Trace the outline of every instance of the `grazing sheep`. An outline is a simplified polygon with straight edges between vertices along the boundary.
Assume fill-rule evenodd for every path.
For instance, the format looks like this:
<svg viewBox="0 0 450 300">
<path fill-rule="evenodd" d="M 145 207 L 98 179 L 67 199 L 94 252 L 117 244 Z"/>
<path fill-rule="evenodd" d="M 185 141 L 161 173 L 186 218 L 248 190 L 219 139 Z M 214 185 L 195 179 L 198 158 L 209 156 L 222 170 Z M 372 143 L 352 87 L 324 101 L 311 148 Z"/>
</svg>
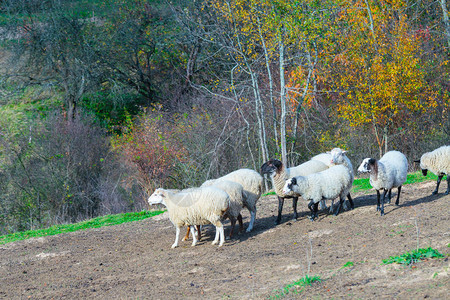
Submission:
<svg viewBox="0 0 450 300">
<path fill-rule="evenodd" d="M 420 167 L 424 176 L 427 176 L 427 171 L 429 170 L 438 176 L 436 189 L 432 192 L 432 196 L 438 193 L 439 186 L 442 179 L 444 175 L 447 175 L 447 189 L 445 193 L 448 196 L 450 189 L 450 176 L 449 178 L 450 170 L 450 146 L 442 146 L 433 151 L 425 153 L 421 156 L 421 160 L 414 161 L 420 163 Z"/>
<path fill-rule="evenodd" d="M 221 177 L 216 179 L 209 180 L 202 184 L 202 186 L 207 185 L 211 185 L 211 183 L 223 180 L 227 180 L 241 184 L 246 194 L 246 198 L 244 200 L 244 206 L 249 210 L 251 217 L 249 225 L 247 228 L 246 232 L 250 232 L 253 228 L 256 217 L 256 204 L 261 195 L 262 191 L 263 183 L 263 177 L 257 172 L 253 170 L 243 168 L 245 169 L 239 169 Z"/>
<path fill-rule="evenodd" d="M 193 225 L 203 225 L 211 223 L 216 227 L 216 235 L 212 244 L 217 244 L 220 235 L 220 241 L 219 246 L 222 246 L 224 242 L 224 232 L 221 220 L 230 207 L 230 199 L 227 193 L 220 189 L 215 187 L 202 187 L 183 190 L 177 193 L 169 190 L 160 189 L 156 189 L 154 193 L 149 197 L 148 202 L 150 205 L 157 204 L 162 204 L 166 206 L 168 210 L 170 219 L 176 228 L 176 237 L 172 248 L 178 247 L 180 228 L 187 225 L 191 226 L 193 241 L 192 246 L 195 246 L 197 240 L 194 231 Z"/>
<path fill-rule="evenodd" d="M 294 219 L 297 219 L 298 215 L 297 210 L 298 195 L 294 195 L 293 193 L 284 193 L 283 188 L 287 179 L 296 176 L 303 176 L 328 169 L 328 166 L 322 162 L 313 160 L 310 160 L 300 165 L 286 169 L 282 163 L 282 162 L 276 159 L 271 159 L 263 164 L 261 167 L 261 172 L 264 174 L 269 174 L 272 180 L 272 183 L 278 198 L 278 215 L 275 224 L 280 224 L 284 199 L 289 198 L 293 198 Z"/>
<path fill-rule="evenodd" d="M 372 158 L 365 158 L 359 167 L 358 172 L 370 174 L 370 184 L 377 192 L 377 211 L 380 211 L 382 217 L 384 214 L 384 205 L 386 193 L 389 192 L 388 201 L 390 204 L 391 196 L 391 189 L 397 187 L 398 191 L 396 202 L 398 206 L 402 184 L 405 182 L 407 177 L 408 163 L 405 155 L 398 151 L 389 151 L 379 160 Z M 380 207 L 380 190 L 384 190 L 381 208 Z"/>
<path fill-rule="evenodd" d="M 287 180 L 283 188 L 283 193 L 290 193 L 301 196 L 306 200 L 310 200 L 308 207 L 311 211 L 310 219 L 313 221 L 318 215 L 318 205 L 321 200 L 331 200 L 339 197 L 340 201 L 337 209 L 335 215 L 339 214 L 342 205 L 352 186 L 352 182 L 350 174 L 345 166 L 341 165 L 337 165 L 323 171 L 305 176 L 297 176 Z"/>
<path fill-rule="evenodd" d="M 231 222 L 231 230 L 229 236 L 230 239 L 233 235 L 235 223 L 237 219 L 239 222 L 240 232 L 244 231 L 243 230 L 243 224 L 242 217 L 240 213 L 241 209 L 245 206 L 247 196 L 241 184 L 227 180 L 208 180 L 201 186 L 213 186 L 218 188 L 224 191 L 229 195 L 230 199 L 230 207 L 225 216 L 229 218 Z"/>
</svg>

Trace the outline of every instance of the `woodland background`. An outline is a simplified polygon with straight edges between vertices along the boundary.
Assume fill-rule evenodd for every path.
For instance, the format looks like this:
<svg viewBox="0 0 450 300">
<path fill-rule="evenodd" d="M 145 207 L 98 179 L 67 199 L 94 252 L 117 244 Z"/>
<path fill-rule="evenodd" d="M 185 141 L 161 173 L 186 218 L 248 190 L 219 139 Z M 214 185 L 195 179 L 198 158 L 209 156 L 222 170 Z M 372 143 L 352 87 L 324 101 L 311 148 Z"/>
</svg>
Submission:
<svg viewBox="0 0 450 300">
<path fill-rule="evenodd" d="M 146 209 L 147 194 L 159 186 L 180 188 L 199 185 L 204 181 L 243 167 L 258 170 L 265 161 L 273 157 L 281 159 L 289 166 L 298 164 L 321 152 L 337 147 L 345 148 L 355 167 L 366 157 L 378 157 L 388 150 L 399 150 L 407 155 L 411 170 L 422 153 L 450 143 L 450 79 L 449 75 L 450 25 L 447 0 L 430 1 L 260 0 L 161 1 L 139 0 L 94 1 L 82 0 L 1 0 L 0 5 L 0 234 L 77 221 L 101 215 Z"/>
</svg>

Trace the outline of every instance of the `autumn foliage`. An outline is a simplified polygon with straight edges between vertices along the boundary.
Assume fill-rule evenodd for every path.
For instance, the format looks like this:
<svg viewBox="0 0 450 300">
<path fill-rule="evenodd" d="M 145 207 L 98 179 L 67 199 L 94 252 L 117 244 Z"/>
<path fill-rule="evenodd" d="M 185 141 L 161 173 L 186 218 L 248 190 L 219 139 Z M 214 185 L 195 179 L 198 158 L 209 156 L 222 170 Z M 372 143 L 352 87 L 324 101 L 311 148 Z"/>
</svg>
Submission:
<svg viewBox="0 0 450 300">
<path fill-rule="evenodd" d="M 137 176 L 128 177 L 129 184 L 133 181 L 138 183 L 143 189 L 149 191 L 157 187 L 163 186 L 170 183 L 174 168 L 182 159 L 186 152 L 171 128 L 167 122 L 162 119 L 160 114 L 152 117 L 142 116 L 133 121 L 129 118 L 127 123 L 123 130 L 123 134 L 114 136 L 112 143 L 114 149 L 121 154 L 127 164 L 137 171 Z"/>
</svg>

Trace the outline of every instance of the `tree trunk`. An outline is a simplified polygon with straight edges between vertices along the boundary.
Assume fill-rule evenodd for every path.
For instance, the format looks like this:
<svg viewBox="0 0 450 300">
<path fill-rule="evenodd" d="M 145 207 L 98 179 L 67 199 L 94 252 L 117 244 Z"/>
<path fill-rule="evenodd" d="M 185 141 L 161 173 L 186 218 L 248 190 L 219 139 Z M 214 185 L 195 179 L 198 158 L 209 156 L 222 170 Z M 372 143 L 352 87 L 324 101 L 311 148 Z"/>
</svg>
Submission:
<svg viewBox="0 0 450 300">
<path fill-rule="evenodd" d="M 281 107 L 280 130 L 280 137 L 281 147 L 282 163 L 287 167 L 287 162 L 286 139 L 286 96 L 285 80 L 284 57 L 284 39 L 283 32 L 284 28 L 282 28 L 279 37 L 279 56 L 280 78 L 280 101 Z"/>
<path fill-rule="evenodd" d="M 443 15 L 443 19 L 445 27 L 445 34 L 447 39 L 448 47 L 449 48 L 448 51 L 450 51 L 450 25 L 449 16 L 446 4 L 446 0 L 440 0 L 441 8 L 442 6 Z"/>
</svg>

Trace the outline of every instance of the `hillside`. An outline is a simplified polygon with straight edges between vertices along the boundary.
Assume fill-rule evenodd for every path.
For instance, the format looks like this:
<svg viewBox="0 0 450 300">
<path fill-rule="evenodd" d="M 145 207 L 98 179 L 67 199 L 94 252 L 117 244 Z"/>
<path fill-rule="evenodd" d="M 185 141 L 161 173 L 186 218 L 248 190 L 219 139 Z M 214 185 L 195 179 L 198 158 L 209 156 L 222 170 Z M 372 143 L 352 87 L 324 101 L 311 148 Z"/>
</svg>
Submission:
<svg viewBox="0 0 450 300">
<path fill-rule="evenodd" d="M 290 220 L 292 211 L 289 201 L 285 204 L 282 225 L 274 226 L 277 203 L 276 196 L 267 196 L 260 199 L 254 232 L 238 235 L 220 248 L 210 245 L 214 234 L 213 227 L 205 226 L 202 241 L 193 249 L 188 242 L 181 242 L 180 248 L 170 249 L 175 236 L 175 230 L 165 214 L 143 221 L 16 242 L 0 246 L 0 298 L 63 299 L 110 299 L 127 298 L 166 299 L 263 299 L 276 295 L 278 290 L 304 276 L 310 267 L 310 275 L 319 275 L 322 281 L 296 295 L 288 294 L 286 298 L 384 298 L 415 299 L 424 298 L 443 299 L 447 297 L 450 286 L 448 257 L 450 240 L 449 195 L 442 194 L 447 185 L 443 180 L 439 195 L 430 196 L 436 182 L 429 182 L 407 185 L 403 188 L 399 207 L 388 203 L 385 207 L 386 215 L 382 217 L 375 211 L 376 195 L 373 191 L 355 194 L 355 209 L 336 216 L 321 214 L 314 223 L 305 218 L 307 207 L 303 201 L 299 205 L 300 217 L 296 223 Z M 421 261 L 409 267 L 395 264 L 383 265 L 382 260 L 414 250 L 419 242 L 420 248 L 431 247 L 444 254 L 444 258 Z M 248 224 L 249 214 L 244 210 L 244 223 Z"/>
</svg>

